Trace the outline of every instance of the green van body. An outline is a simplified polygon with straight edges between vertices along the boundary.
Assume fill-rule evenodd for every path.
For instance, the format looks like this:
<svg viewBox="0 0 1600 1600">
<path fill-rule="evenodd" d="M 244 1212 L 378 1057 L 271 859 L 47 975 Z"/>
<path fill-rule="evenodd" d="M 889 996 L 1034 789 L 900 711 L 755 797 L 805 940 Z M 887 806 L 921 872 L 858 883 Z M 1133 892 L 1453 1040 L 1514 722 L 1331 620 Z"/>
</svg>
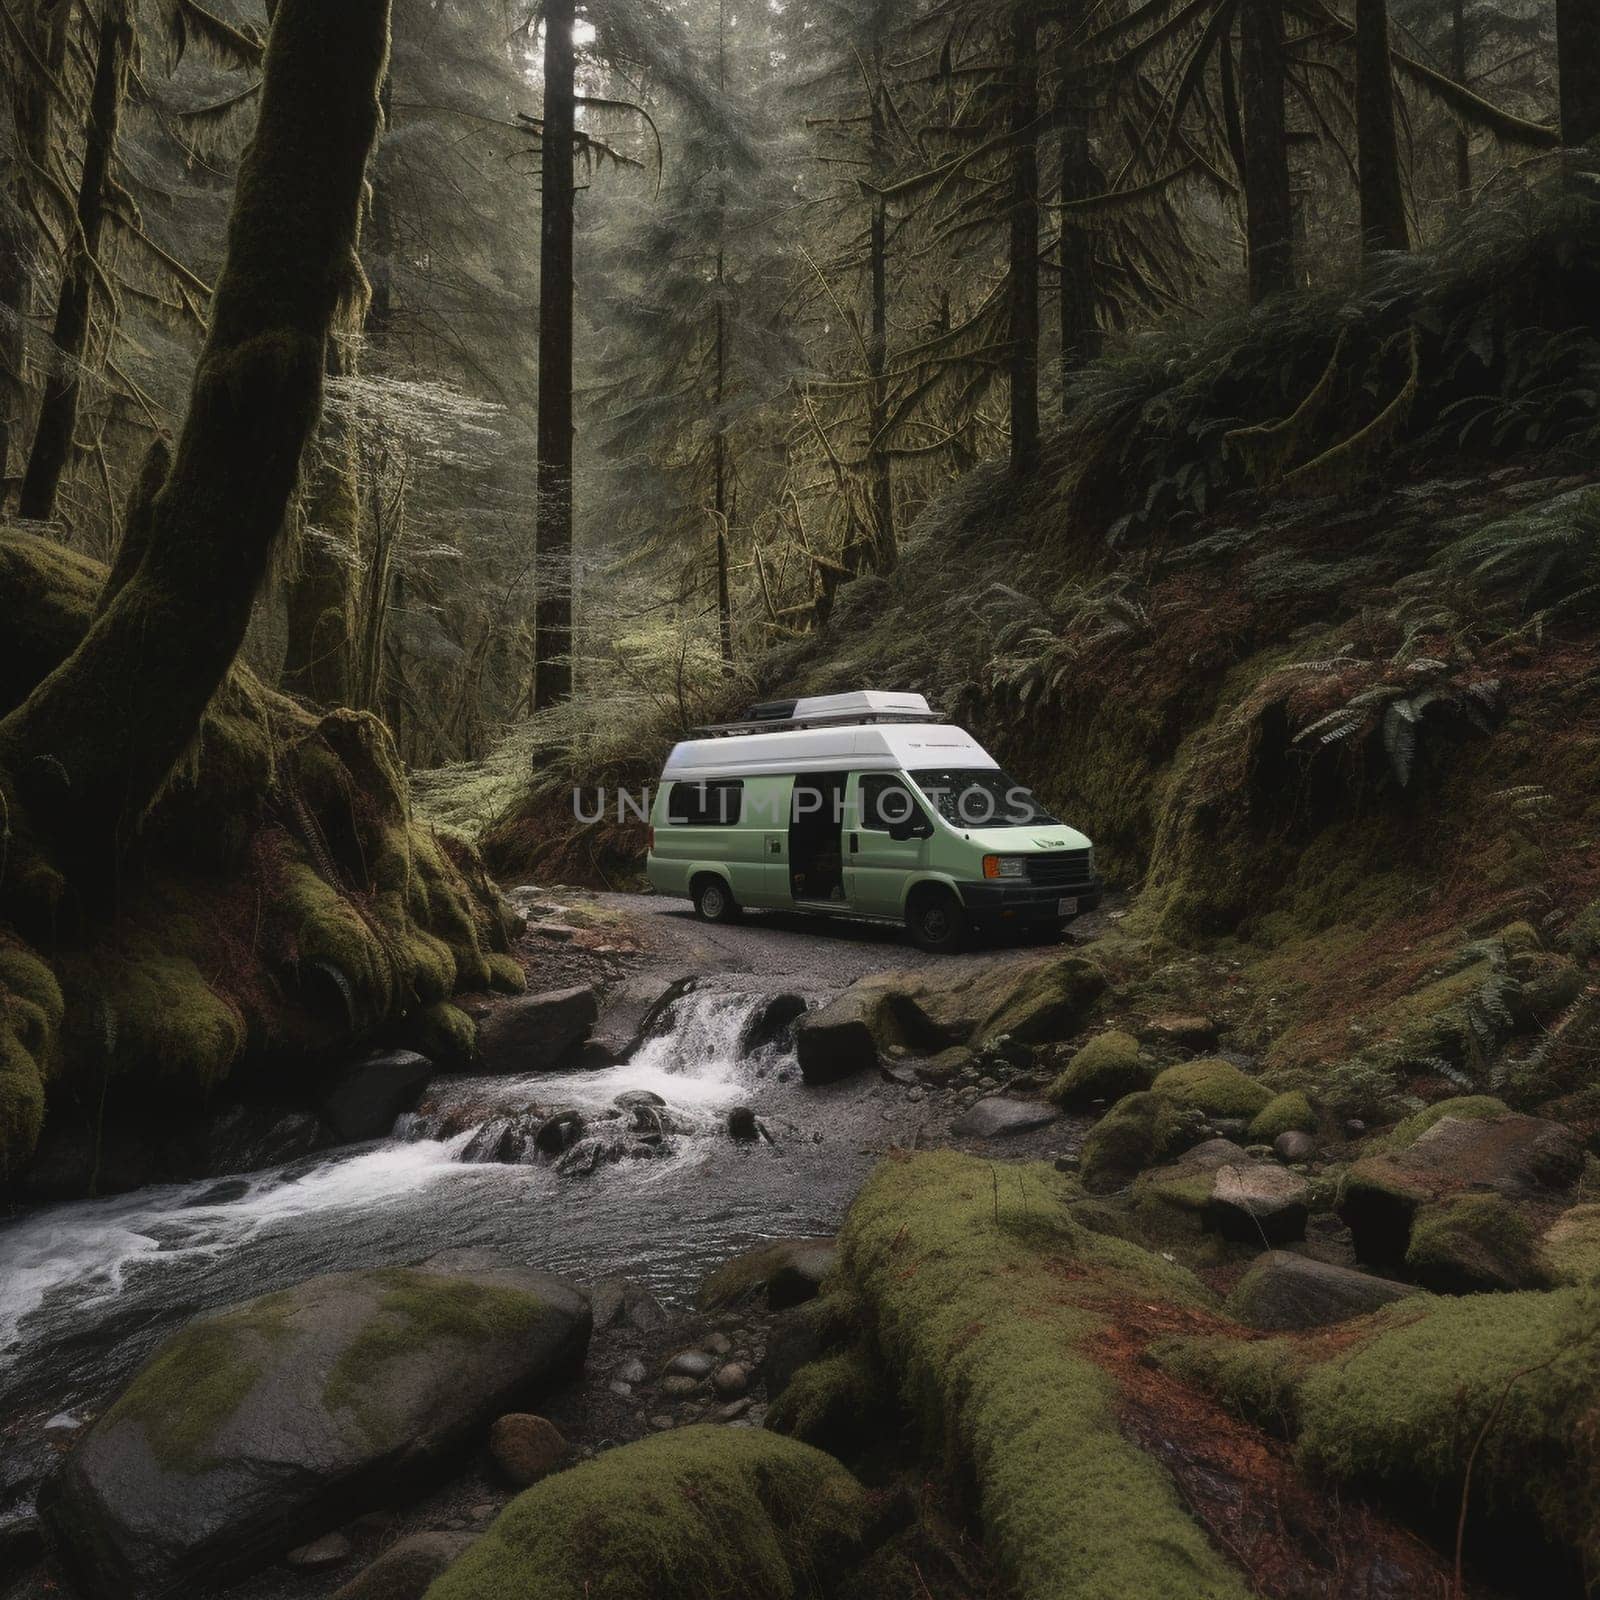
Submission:
<svg viewBox="0 0 1600 1600">
<path fill-rule="evenodd" d="M 1090 840 L 1022 800 L 1020 814 L 1031 820 L 972 827 L 963 800 L 982 799 L 991 786 L 1024 795 L 969 735 L 941 724 L 909 724 L 773 732 L 688 742 L 674 750 L 652 802 L 648 878 L 656 892 L 692 899 L 703 916 L 720 921 L 742 909 L 801 911 L 905 925 L 932 949 L 946 945 L 932 906 L 957 927 L 1023 925 L 1038 930 L 1058 926 L 1100 903 Z"/>
</svg>

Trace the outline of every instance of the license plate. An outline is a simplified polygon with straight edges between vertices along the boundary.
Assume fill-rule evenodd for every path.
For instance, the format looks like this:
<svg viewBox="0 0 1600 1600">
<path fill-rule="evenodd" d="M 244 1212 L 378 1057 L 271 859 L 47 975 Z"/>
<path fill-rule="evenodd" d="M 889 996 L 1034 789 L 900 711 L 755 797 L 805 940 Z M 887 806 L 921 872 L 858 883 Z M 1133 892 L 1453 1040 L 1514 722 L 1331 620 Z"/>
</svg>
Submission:
<svg viewBox="0 0 1600 1600">
<path fill-rule="evenodd" d="M 1057 915 L 1061 917 L 1075 916 L 1078 911 L 1078 899 L 1075 897 L 1059 898 Z"/>
</svg>

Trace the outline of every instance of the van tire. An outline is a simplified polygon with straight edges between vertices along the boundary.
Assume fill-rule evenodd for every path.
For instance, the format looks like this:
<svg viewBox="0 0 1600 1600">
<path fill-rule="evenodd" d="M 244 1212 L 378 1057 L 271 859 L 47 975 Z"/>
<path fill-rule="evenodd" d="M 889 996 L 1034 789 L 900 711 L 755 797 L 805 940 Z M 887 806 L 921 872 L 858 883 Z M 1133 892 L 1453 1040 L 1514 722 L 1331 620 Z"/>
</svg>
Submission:
<svg viewBox="0 0 1600 1600">
<path fill-rule="evenodd" d="M 907 927 L 913 942 L 924 951 L 940 954 L 955 954 L 965 947 L 969 933 L 969 924 L 963 908 L 953 893 L 939 886 L 926 886 L 913 892 L 907 907 Z"/>
<path fill-rule="evenodd" d="M 739 919 L 740 909 L 727 882 L 713 874 L 703 874 L 690 886 L 696 913 L 703 922 L 727 924 Z"/>
</svg>

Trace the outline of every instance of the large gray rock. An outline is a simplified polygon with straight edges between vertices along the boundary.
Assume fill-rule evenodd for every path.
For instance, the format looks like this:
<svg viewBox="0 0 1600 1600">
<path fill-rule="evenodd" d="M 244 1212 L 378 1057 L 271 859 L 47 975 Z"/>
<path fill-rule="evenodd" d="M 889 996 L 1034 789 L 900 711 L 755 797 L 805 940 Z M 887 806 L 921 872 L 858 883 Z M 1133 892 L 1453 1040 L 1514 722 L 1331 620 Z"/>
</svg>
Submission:
<svg viewBox="0 0 1600 1600">
<path fill-rule="evenodd" d="M 1225 1305 L 1230 1314 L 1248 1326 L 1269 1331 L 1297 1331 L 1330 1325 L 1361 1316 L 1417 1292 L 1414 1287 L 1286 1251 L 1273 1250 L 1261 1255 L 1234 1289 Z"/>
<path fill-rule="evenodd" d="M 807 1012 L 807 1002 L 803 996 L 788 991 L 769 997 L 743 1028 L 739 1043 L 740 1054 L 747 1057 L 780 1041 Z"/>
<path fill-rule="evenodd" d="M 85 1593 L 99 1600 L 152 1600 L 188 1596 L 226 1583 L 429 1480 L 481 1439 L 495 1417 L 520 1409 L 581 1366 L 591 1331 L 587 1297 L 564 1280 L 507 1263 L 485 1252 L 453 1252 L 416 1267 L 335 1274 L 197 1318 L 161 1346 L 120 1397 L 83 1435 L 40 1493 L 40 1512 L 64 1564 Z"/>
<path fill-rule="evenodd" d="M 1528 1116 L 1509 1114 L 1475 1119 L 1447 1116 L 1422 1133 L 1407 1149 L 1363 1158 L 1350 1167 L 1340 1183 L 1337 1212 L 1351 1230 L 1359 1258 L 1380 1265 L 1401 1266 L 1411 1250 L 1413 1228 L 1422 1212 L 1463 1196 L 1493 1194 L 1539 1222 L 1562 1207 L 1583 1170 L 1585 1150 L 1579 1137 L 1559 1122 Z"/>
<path fill-rule="evenodd" d="M 586 985 L 521 997 L 496 1006 L 480 1023 L 478 1039 L 483 1071 L 496 1074 L 521 1073 L 553 1069 L 564 1064 L 588 1036 L 599 1017 L 597 993 Z"/>
<path fill-rule="evenodd" d="M 324 1088 L 321 1103 L 322 1119 L 340 1140 L 352 1142 L 384 1138 L 389 1134 L 397 1117 L 418 1105 L 435 1070 L 431 1061 L 416 1052 L 402 1050 L 373 1054 L 340 1070 Z"/>
<path fill-rule="evenodd" d="M 994 1095 L 977 1102 L 952 1124 L 951 1133 L 957 1137 L 990 1138 L 1018 1135 L 1047 1127 L 1059 1119 L 1060 1113 L 1048 1104 Z"/>
<path fill-rule="evenodd" d="M 1205 1216 L 1207 1226 L 1234 1241 L 1274 1246 L 1303 1239 L 1308 1215 L 1309 1184 L 1302 1177 L 1277 1164 L 1250 1162 L 1218 1166 Z"/>
</svg>

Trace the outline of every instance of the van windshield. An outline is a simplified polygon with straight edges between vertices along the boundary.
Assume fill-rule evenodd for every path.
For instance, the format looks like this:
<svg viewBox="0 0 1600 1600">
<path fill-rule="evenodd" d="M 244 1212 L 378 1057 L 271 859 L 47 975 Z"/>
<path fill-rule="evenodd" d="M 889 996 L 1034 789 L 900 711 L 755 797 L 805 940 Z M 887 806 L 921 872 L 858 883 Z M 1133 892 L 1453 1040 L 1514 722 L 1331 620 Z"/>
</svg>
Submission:
<svg viewBox="0 0 1600 1600">
<path fill-rule="evenodd" d="M 1057 820 L 1040 806 L 1030 791 L 999 769 L 920 769 L 909 774 L 946 821 L 964 828 L 988 828 L 1057 825 Z"/>
</svg>

